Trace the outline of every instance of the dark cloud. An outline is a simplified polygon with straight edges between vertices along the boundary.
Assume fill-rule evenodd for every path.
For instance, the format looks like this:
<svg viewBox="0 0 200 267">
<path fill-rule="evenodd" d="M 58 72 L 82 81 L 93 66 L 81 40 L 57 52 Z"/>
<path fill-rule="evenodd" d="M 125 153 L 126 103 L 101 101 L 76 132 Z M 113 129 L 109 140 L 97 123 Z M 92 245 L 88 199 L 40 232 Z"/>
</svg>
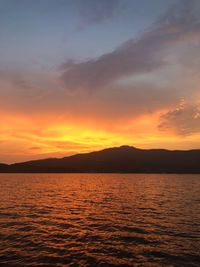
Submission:
<svg viewBox="0 0 200 267">
<path fill-rule="evenodd" d="M 172 131 L 176 132 L 176 133 L 184 136 L 189 135 L 196 133 L 200 133 L 200 105 L 198 104 L 194 104 L 182 103 L 176 108 L 172 110 L 161 116 L 160 121 L 159 129 L 162 131 Z"/>
<path fill-rule="evenodd" d="M 53 114 L 60 116 L 67 116 L 67 115 L 79 118 L 83 117 L 90 118 L 91 121 L 96 121 L 97 118 L 102 119 L 107 123 L 114 123 L 118 120 L 136 117 L 142 114 L 150 114 L 164 108 L 172 108 L 180 98 L 180 92 L 173 84 L 167 85 L 159 81 L 155 81 L 158 75 L 162 79 L 161 73 L 156 72 L 156 77 L 151 77 L 143 76 L 137 81 L 122 82 L 111 86 L 105 90 L 98 90 L 93 94 L 86 92 L 70 92 L 63 90 L 59 90 L 57 84 L 52 79 L 50 84 L 54 84 L 54 90 L 50 90 L 48 81 L 42 92 L 37 87 L 33 87 L 34 90 L 25 90 L 22 83 L 22 89 L 17 88 L 21 85 L 17 78 L 15 84 L 12 79 L 11 85 L 6 79 L 4 84 L 0 82 L 0 86 L 1 96 L 0 101 L 1 107 L 12 112 L 14 111 L 32 114 L 34 109 L 34 115 L 46 113 Z M 165 71 L 164 73 L 165 79 L 170 80 L 171 76 Z M 48 91 L 44 89 L 48 87 Z M 184 91 L 182 86 L 182 93 Z"/>
<path fill-rule="evenodd" d="M 55 76 L 47 75 L 45 83 L 37 76 L 32 77 L 16 74 L 0 74 L 0 88 L 1 96 L 0 101 L 1 107 L 11 111 L 17 111 L 29 114 L 34 110 L 34 114 L 52 113 L 62 117 L 86 117 L 93 121 L 99 118 L 103 120 L 110 125 L 111 123 L 115 124 L 118 119 L 123 119 L 132 118 L 143 114 L 147 114 L 162 110 L 173 109 L 177 104 L 181 97 L 188 98 L 193 95 L 198 91 L 200 63 L 199 58 L 200 46 L 197 45 L 189 47 L 189 52 L 193 51 L 193 53 L 188 53 L 188 46 L 186 40 L 196 44 L 199 36 L 198 12 L 195 16 L 194 8 L 196 1 L 190 1 L 168 13 L 148 31 L 144 33 L 137 39 L 131 40 L 125 43 L 114 51 L 99 58 L 80 63 L 75 63 L 71 61 L 62 66 L 63 73 L 62 78 L 65 83 L 65 87 L 71 91 L 63 89 L 60 79 L 56 80 Z M 173 51 L 174 55 L 179 58 L 175 64 L 171 64 L 167 58 L 169 46 Z M 186 44 L 186 49 L 180 52 L 179 46 L 173 46 L 180 43 Z M 177 70 L 178 63 L 188 70 L 187 71 Z M 134 76 L 133 79 L 123 79 L 123 77 Z M 169 53 L 172 57 L 171 49 Z M 190 73 L 195 71 L 195 75 Z M 76 89 L 85 89 L 80 91 Z"/>
<path fill-rule="evenodd" d="M 196 12 L 200 6 L 199 1 L 191 0 L 193 1 L 181 1 L 182 5 L 177 6 L 160 19 L 153 27 L 144 33 L 137 39 L 133 39 L 126 42 L 112 52 L 107 54 L 105 54 L 98 58 L 79 63 L 71 62 L 62 65 L 62 70 L 63 72 L 61 77 L 64 82 L 67 89 L 70 90 L 77 90 L 81 89 L 88 90 L 92 90 L 101 89 L 121 78 L 136 75 L 142 73 L 147 73 L 159 69 L 167 63 L 166 58 L 166 51 L 170 49 L 174 49 L 175 45 L 187 41 L 193 41 L 200 37 L 200 12 Z"/>
</svg>

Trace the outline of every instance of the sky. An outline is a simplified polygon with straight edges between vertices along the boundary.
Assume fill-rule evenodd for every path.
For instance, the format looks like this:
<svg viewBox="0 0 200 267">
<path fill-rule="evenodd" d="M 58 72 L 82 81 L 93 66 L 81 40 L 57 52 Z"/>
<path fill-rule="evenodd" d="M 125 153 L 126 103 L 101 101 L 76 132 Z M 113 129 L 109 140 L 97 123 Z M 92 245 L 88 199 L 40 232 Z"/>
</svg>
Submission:
<svg viewBox="0 0 200 267">
<path fill-rule="evenodd" d="M 61 157 L 77 153 L 82 153 L 115 146 L 128 145 L 146 149 L 152 148 L 181 149 L 200 149 L 200 0 L 49 0 L 0 0 L 0 162 L 10 163 L 42 158 Z"/>
</svg>

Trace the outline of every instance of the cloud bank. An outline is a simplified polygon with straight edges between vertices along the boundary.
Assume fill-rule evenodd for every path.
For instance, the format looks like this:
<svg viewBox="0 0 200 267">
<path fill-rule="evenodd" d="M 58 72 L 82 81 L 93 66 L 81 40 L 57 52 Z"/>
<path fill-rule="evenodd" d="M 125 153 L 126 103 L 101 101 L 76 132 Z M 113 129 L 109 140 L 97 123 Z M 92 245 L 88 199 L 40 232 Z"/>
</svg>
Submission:
<svg viewBox="0 0 200 267">
<path fill-rule="evenodd" d="M 73 62 L 63 64 L 62 67 L 63 72 L 61 77 L 64 82 L 67 89 L 70 90 L 98 90 L 102 89 L 116 81 L 122 78 L 137 75 L 141 73 L 147 73 L 158 70 L 167 64 L 166 56 L 170 49 L 175 49 L 177 45 L 181 45 L 183 43 L 199 43 L 200 37 L 200 2 L 193 0 L 191 1 L 181 1 L 182 5 L 178 5 L 155 23 L 151 28 L 136 39 L 132 39 L 127 41 L 110 53 L 105 54 L 98 58 L 79 63 Z"/>
<path fill-rule="evenodd" d="M 169 111 L 161 116 L 160 120 L 161 120 L 159 127 L 160 130 L 165 131 L 173 131 L 178 134 L 184 136 L 185 136 L 193 134 L 198 133 L 200 132 L 200 104 L 195 104 L 183 102 L 175 109 Z"/>
<path fill-rule="evenodd" d="M 184 143 L 180 141 L 182 148 L 187 142 L 187 148 L 192 146 L 197 147 L 200 139 L 196 137 L 191 141 L 190 137 L 200 135 L 200 117 L 199 112 L 200 90 L 200 62 L 199 58 L 200 50 L 200 1 L 190 0 L 181 1 L 136 38 L 128 40 L 112 51 L 99 57 L 80 62 L 68 61 L 58 67 L 53 67 L 50 71 L 41 69 L 39 74 L 20 68 L 13 70 L 6 69 L 2 71 L 3 65 L 0 69 L 0 94 L 1 118 L 0 141 L 2 153 L 7 154 L 9 147 L 11 154 L 22 153 L 24 158 L 29 154 L 34 154 L 56 153 L 59 151 L 66 154 L 67 149 L 77 151 L 122 144 L 126 142 L 134 145 L 146 144 L 167 147 L 171 141 L 175 147 L 184 136 Z M 89 26 L 103 23 L 118 12 L 118 1 L 91 1 L 77 1 L 81 15 L 81 30 Z M 179 103 L 183 97 L 185 102 Z"/>
</svg>

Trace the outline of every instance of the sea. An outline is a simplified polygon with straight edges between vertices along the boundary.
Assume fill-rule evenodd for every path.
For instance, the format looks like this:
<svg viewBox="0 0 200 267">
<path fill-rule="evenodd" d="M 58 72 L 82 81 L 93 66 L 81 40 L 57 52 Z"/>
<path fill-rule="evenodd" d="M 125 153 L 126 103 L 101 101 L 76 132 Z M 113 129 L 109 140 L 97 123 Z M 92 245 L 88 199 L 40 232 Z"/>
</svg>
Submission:
<svg viewBox="0 0 200 267">
<path fill-rule="evenodd" d="M 91 174 L 0 174 L 0 266 L 45 266 L 93 266 L 103 266 L 107 267 L 124 266 L 200 266 L 200 175 L 154 174 Z"/>
</svg>

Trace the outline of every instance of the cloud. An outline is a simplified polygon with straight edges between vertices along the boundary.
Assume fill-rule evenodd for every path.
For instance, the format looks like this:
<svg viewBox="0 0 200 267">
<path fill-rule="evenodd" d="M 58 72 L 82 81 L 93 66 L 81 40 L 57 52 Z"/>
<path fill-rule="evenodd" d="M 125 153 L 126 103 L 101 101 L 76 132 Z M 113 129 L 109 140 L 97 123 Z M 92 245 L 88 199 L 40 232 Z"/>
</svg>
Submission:
<svg viewBox="0 0 200 267">
<path fill-rule="evenodd" d="M 67 62 L 62 65 L 62 72 L 61 79 L 65 82 L 65 87 L 69 90 L 96 90 L 105 88 L 114 82 L 122 78 L 132 76 L 143 73 L 147 73 L 158 70 L 167 64 L 166 56 L 170 49 L 175 49 L 177 45 L 187 42 L 200 42 L 200 12 L 195 12 L 200 9 L 199 1 L 191 0 L 193 1 L 181 1 L 182 5 L 177 6 L 160 19 L 147 31 L 142 34 L 139 38 L 129 40 L 110 53 L 105 54 L 97 58 L 78 63 L 76 62 Z"/>
<path fill-rule="evenodd" d="M 161 131 L 173 131 L 178 134 L 184 136 L 191 135 L 196 133 L 200 133 L 200 104 L 192 104 L 184 101 L 179 104 L 179 106 L 174 109 L 171 110 L 164 114 L 160 117 L 160 122 L 159 126 L 158 126 Z"/>
<path fill-rule="evenodd" d="M 33 150 L 40 150 L 42 148 L 40 147 L 31 147 L 28 149 Z"/>
<path fill-rule="evenodd" d="M 107 20 L 111 19 L 116 13 L 119 7 L 119 1 L 117 0 L 100 0 L 102 1 L 96 0 L 80 0 L 75 2 L 78 6 L 79 15 L 80 19 L 80 23 L 77 29 L 79 31 L 83 30 L 87 27 L 93 25 L 98 24 Z"/>
<path fill-rule="evenodd" d="M 200 27 L 198 21 L 199 11 L 195 16 L 195 4 L 198 1 L 185 1 L 183 5 L 175 8 L 164 16 L 147 31 L 135 39 L 130 40 L 123 44 L 112 52 L 95 59 L 80 63 L 68 62 L 62 66 L 62 79 L 66 88 L 72 91 L 63 88 L 60 79 L 56 80 L 56 75 L 41 73 L 39 76 L 31 74 L 26 76 L 26 71 L 13 73 L 0 73 L 0 92 L 1 96 L 0 100 L 1 108 L 23 114 L 28 114 L 33 117 L 45 117 L 46 114 L 55 120 L 62 118 L 64 123 L 69 123 L 69 120 L 77 123 L 89 121 L 95 125 L 97 120 L 99 125 L 107 125 L 111 128 L 120 121 L 120 124 L 123 118 L 125 122 L 141 115 L 150 114 L 164 110 L 173 110 L 180 98 L 193 96 L 198 91 L 200 63 L 199 58 L 200 46 L 198 46 L 198 42 Z M 189 71 L 186 72 L 177 68 L 178 64 Z M 183 51 L 180 49 L 182 45 L 186 47 Z M 193 45 L 188 48 L 188 42 Z M 195 71 L 195 77 L 190 74 Z M 178 57 L 178 61 L 174 61 Z"/>
</svg>

